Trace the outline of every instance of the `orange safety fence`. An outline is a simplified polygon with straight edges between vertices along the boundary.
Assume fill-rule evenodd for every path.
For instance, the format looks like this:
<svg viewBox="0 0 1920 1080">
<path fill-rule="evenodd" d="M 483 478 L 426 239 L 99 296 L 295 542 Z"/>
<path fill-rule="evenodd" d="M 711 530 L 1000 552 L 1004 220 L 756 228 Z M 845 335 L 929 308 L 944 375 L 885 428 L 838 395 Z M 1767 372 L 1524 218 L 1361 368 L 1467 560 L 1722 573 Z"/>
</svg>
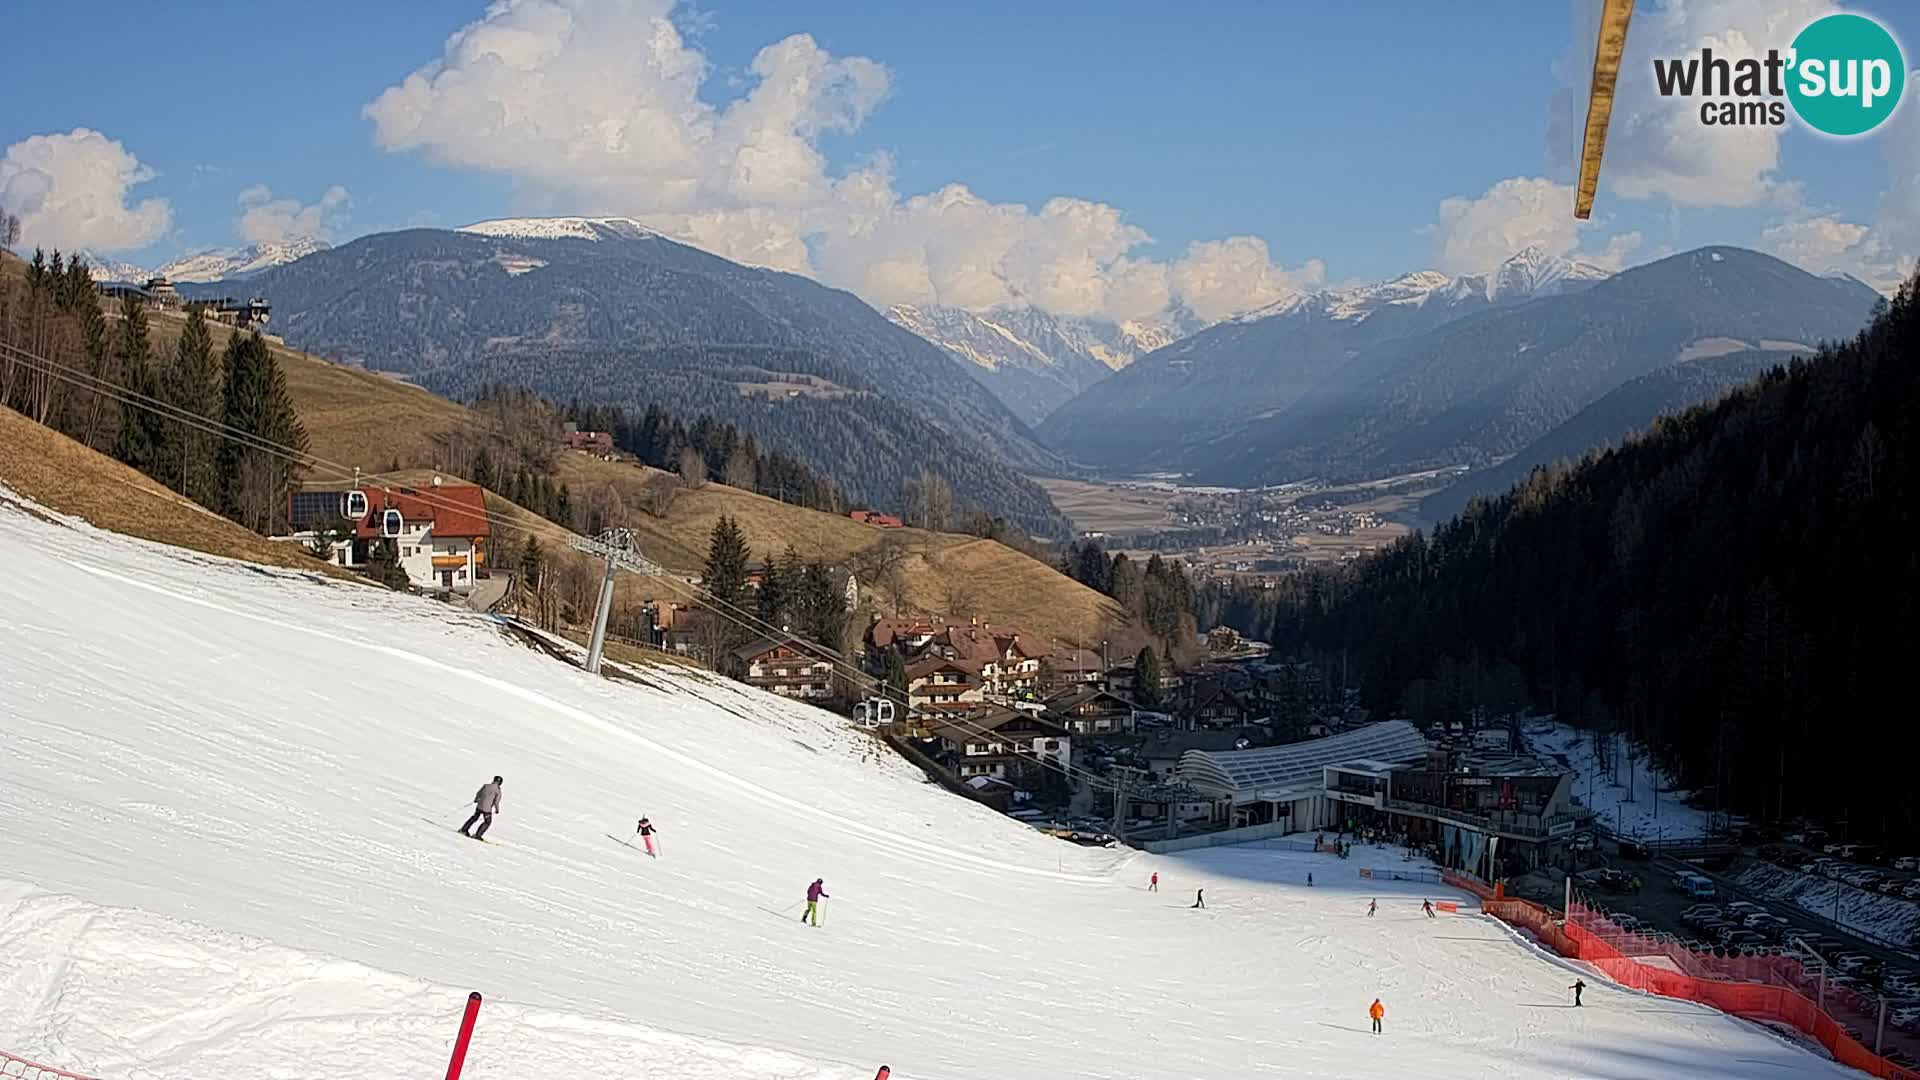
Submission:
<svg viewBox="0 0 1920 1080">
<path fill-rule="evenodd" d="M 1561 955 L 1586 962 L 1615 981 L 1629 988 L 1701 1003 L 1745 1019 L 1788 1024 L 1814 1038 L 1841 1063 L 1888 1080 L 1920 1080 L 1920 1071 L 1905 1068 L 1880 1057 L 1810 995 L 1822 993 L 1820 974 L 1808 971 L 1796 957 L 1781 955 L 1721 955 L 1688 949 L 1667 938 L 1624 930 L 1601 913 L 1575 902 L 1570 918 L 1558 919 L 1552 911 L 1528 901 L 1508 898 L 1470 876 L 1447 871 L 1445 883 L 1480 897 L 1482 911 L 1525 931 Z M 1841 986 L 1825 986 L 1824 999 L 1871 1016 L 1876 1004 Z"/>
</svg>

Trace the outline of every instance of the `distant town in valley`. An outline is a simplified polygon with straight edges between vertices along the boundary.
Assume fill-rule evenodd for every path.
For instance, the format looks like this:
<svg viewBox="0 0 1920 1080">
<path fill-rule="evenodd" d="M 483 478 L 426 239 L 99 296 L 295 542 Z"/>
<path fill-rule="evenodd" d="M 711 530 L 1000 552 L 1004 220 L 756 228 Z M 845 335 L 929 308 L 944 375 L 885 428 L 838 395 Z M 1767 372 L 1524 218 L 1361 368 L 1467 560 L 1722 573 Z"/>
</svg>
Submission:
<svg viewBox="0 0 1920 1080">
<path fill-rule="evenodd" d="M 1316 564 L 1350 561 L 1411 533 L 1418 525 L 1417 510 L 1422 499 L 1442 490 L 1469 470 L 1454 466 L 1348 485 L 1307 481 L 1250 489 L 1187 485 L 1172 477 L 1151 477 L 1116 481 L 1042 479 L 1041 485 L 1081 531 L 1081 539 L 1097 539 L 1107 550 L 1142 555 L 1153 553 L 1183 561 L 1198 580 L 1222 580 L 1248 585 L 1270 584 L 1285 573 Z"/>
</svg>

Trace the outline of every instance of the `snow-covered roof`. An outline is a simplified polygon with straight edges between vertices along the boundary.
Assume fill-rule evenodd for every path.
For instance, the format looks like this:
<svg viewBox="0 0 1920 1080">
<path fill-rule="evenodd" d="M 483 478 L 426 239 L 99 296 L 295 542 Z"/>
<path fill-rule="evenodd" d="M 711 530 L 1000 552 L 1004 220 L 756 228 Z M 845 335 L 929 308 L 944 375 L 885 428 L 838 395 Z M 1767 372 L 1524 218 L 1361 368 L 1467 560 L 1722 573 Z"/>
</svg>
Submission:
<svg viewBox="0 0 1920 1080">
<path fill-rule="evenodd" d="M 1369 725 L 1336 735 L 1282 746 L 1238 751 L 1189 750 L 1181 757 L 1176 770 L 1179 778 L 1195 785 L 1244 798 L 1273 798 L 1301 794 L 1324 785 L 1324 768 L 1356 761 L 1403 763 L 1423 758 L 1429 748 L 1425 738 L 1406 721 L 1389 721 Z"/>
</svg>

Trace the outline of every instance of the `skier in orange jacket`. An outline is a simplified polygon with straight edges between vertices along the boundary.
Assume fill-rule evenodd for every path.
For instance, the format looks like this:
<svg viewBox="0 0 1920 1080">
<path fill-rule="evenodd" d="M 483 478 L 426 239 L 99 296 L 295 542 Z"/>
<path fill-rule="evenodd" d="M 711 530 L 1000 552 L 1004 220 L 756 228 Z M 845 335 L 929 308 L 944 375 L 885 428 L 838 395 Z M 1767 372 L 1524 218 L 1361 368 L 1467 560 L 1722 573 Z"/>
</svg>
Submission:
<svg viewBox="0 0 1920 1080">
<path fill-rule="evenodd" d="M 1384 1015 L 1384 1008 L 1380 1000 L 1375 998 L 1368 1010 L 1372 1023 L 1372 1031 L 1377 1034 L 1382 1032 L 1382 1022 Z"/>
</svg>

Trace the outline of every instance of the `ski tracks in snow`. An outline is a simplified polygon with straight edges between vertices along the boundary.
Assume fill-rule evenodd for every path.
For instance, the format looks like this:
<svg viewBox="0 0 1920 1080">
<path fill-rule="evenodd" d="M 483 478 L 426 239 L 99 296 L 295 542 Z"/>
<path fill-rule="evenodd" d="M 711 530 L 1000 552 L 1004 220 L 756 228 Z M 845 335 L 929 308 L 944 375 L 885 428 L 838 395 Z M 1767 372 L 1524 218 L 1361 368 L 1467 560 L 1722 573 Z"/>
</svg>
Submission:
<svg viewBox="0 0 1920 1080">
<path fill-rule="evenodd" d="M 239 619 L 264 624 L 291 635 L 316 637 L 338 644 L 363 649 L 475 683 L 562 716 L 633 745 L 767 804 L 800 813 L 819 823 L 860 838 L 899 857 L 924 864 L 951 868 L 961 866 L 1002 874 L 1091 886 L 1106 886 L 1112 882 L 1111 874 L 1089 875 L 1011 863 L 912 838 L 819 809 L 810 803 L 775 791 L 718 768 L 698 758 L 587 711 L 503 679 L 462 668 L 406 650 L 280 621 L 254 612 L 242 611 L 80 560 L 68 558 L 63 561 L 83 572 Z"/>
</svg>

